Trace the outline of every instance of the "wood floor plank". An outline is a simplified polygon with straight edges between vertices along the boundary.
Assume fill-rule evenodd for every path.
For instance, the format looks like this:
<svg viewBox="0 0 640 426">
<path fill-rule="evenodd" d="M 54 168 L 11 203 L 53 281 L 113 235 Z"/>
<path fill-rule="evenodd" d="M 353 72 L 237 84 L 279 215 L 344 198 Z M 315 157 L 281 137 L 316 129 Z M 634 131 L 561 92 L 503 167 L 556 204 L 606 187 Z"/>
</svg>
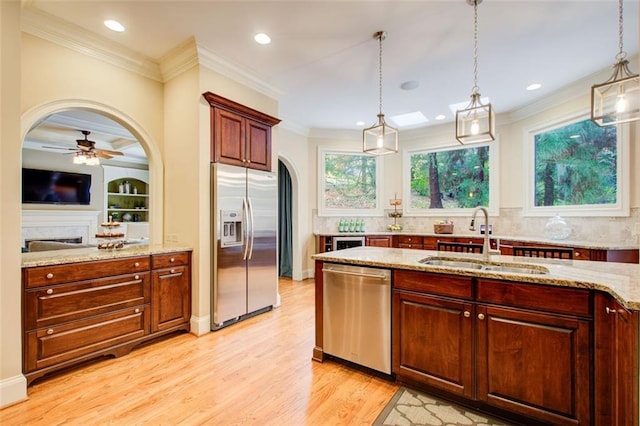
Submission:
<svg viewBox="0 0 640 426">
<path fill-rule="evenodd" d="M 279 308 L 198 338 L 189 334 L 176 335 L 136 349 L 127 355 L 116 359 L 104 359 L 36 382 L 28 389 L 29 400 L 0 410 L 0 422 L 3 426 L 24 425 L 330 425 L 370 425 L 398 388 L 396 384 L 333 362 L 318 363 L 310 360 L 314 343 L 314 284 L 312 280 L 297 282 L 282 278 L 279 285 L 283 303 Z"/>
</svg>

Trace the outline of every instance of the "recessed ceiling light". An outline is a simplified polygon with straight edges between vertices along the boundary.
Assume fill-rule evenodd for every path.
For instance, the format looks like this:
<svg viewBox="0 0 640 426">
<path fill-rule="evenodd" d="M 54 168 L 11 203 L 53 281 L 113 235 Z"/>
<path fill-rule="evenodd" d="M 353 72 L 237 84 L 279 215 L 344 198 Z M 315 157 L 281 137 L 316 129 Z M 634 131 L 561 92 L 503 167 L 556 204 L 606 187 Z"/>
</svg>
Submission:
<svg viewBox="0 0 640 426">
<path fill-rule="evenodd" d="M 413 81 L 407 81 L 401 84 L 401 89 L 406 90 L 413 90 L 420 86 L 418 81 L 411 80 Z"/>
<path fill-rule="evenodd" d="M 573 134 L 575 135 L 571 135 L 570 138 L 572 139 L 576 139 L 581 137 L 581 135 L 577 134 Z"/>
<path fill-rule="evenodd" d="M 443 120 L 447 117 L 445 115 L 441 114 L 439 116 L 438 114 L 435 118 L 435 120 Z"/>
<path fill-rule="evenodd" d="M 254 39 L 257 43 L 265 45 L 271 43 L 271 39 L 267 34 L 263 33 L 259 33 L 254 36 Z"/>
<path fill-rule="evenodd" d="M 357 126 L 361 126 L 360 127 L 365 125 L 365 122 L 363 121 L 357 121 L 356 124 Z"/>
<path fill-rule="evenodd" d="M 117 32 L 124 32 L 125 28 L 122 24 L 117 21 L 113 20 L 104 20 L 104 25 L 111 30 Z"/>
<path fill-rule="evenodd" d="M 538 83 L 533 83 L 529 85 L 526 88 L 527 91 L 532 91 L 540 89 L 542 86 L 542 84 Z"/>
</svg>

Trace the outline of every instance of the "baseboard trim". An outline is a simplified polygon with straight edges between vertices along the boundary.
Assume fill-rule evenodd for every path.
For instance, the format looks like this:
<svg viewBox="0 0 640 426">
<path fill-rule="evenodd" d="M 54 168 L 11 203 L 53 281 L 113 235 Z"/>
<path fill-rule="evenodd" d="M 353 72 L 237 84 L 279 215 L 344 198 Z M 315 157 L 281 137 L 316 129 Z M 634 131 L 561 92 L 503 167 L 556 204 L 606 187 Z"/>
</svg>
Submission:
<svg viewBox="0 0 640 426">
<path fill-rule="evenodd" d="M 210 332 L 211 330 L 210 315 L 206 315 L 201 317 L 199 317 L 192 315 L 190 321 L 190 332 L 197 336 L 201 336 Z"/>
<path fill-rule="evenodd" d="M 27 399 L 27 382 L 24 375 L 19 375 L 0 380 L 0 408 L 15 404 Z"/>
</svg>

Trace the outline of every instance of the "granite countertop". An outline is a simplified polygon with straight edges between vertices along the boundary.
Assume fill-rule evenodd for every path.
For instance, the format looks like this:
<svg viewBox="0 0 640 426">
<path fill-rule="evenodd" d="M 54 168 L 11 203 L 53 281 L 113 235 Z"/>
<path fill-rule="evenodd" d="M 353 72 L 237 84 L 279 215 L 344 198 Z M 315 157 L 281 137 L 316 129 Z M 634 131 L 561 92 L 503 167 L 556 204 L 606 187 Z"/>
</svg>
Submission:
<svg viewBox="0 0 640 426">
<path fill-rule="evenodd" d="M 191 251 L 191 248 L 174 244 L 159 244 L 155 245 L 139 244 L 134 244 L 118 250 L 100 250 L 95 247 L 68 249 L 36 252 L 22 253 L 22 267 L 30 267 L 54 265 L 90 261 L 113 259 L 138 256 L 143 256 L 181 251 Z"/>
<path fill-rule="evenodd" d="M 358 247 L 313 255 L 314 259 L 318 260 L 358 265 L 453 274 L 549 285 L 597 290 L 609 293 L 629 310 L 640 310 L 640 264 L 534 258 L 528 258 L 499 255 L 491 255 L 490 262 L 498 264 L 511 264 L 541 266 L 549 270 L 549 274 L 531 274 L 513 273 L 501 271 L 481 270 L 459 267 L 426 265 L 419 262 L 420 259 L 431 256 L 440 256 L 480 261 L 484 258 L 479 254 L 445 253 L 431 250 L 367 247 Z"/>
<path fill-rule="evenodd" d="M 565 245 L 571 247 L 587 249 L 618 250 L 628 250 L 639 249 L 639 244 L 622 244 L 618 242 L 606 243 L 608 242 L 593 242 L 573 240 L 554 240 L 542 237 L 533 237 L 511 236 L 492 234 L 490 238 L 497 241 L 499 246 L 501 240 L 529 242 L 542 244 L 561 245 Z M 350 237 L 357 236 L 400 236 L 404 235 L 409 236 L 438 237 L 455 238 L 484 238 L 484 234 L 474 233 L 437 234 L 432 232 L 408 231 L 382 231 L 378 232 L 370 231 L 364 232 L 328 232 L 330 233 L 317 232 L 313 233 L 317 236 L 346 236 Z"/>
</svg>

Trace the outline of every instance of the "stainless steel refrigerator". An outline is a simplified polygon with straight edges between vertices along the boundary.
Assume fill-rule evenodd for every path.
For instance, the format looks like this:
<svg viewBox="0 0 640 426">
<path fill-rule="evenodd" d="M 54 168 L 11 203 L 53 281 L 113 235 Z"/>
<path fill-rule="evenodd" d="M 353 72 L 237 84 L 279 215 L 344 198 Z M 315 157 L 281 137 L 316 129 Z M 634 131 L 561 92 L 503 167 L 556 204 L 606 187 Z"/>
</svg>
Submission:
<svg viewBox="0 0 640 426">
<path fill-rule="evenodd" d="M 274 173 L 265 172 L 217 163 L 211 163 L 212 236 L 212 330 L 216 330 L 243 319 L 271 309 L 277 302 L 278 285 L 277 262 L 277 178 Z"/>
</svg>

